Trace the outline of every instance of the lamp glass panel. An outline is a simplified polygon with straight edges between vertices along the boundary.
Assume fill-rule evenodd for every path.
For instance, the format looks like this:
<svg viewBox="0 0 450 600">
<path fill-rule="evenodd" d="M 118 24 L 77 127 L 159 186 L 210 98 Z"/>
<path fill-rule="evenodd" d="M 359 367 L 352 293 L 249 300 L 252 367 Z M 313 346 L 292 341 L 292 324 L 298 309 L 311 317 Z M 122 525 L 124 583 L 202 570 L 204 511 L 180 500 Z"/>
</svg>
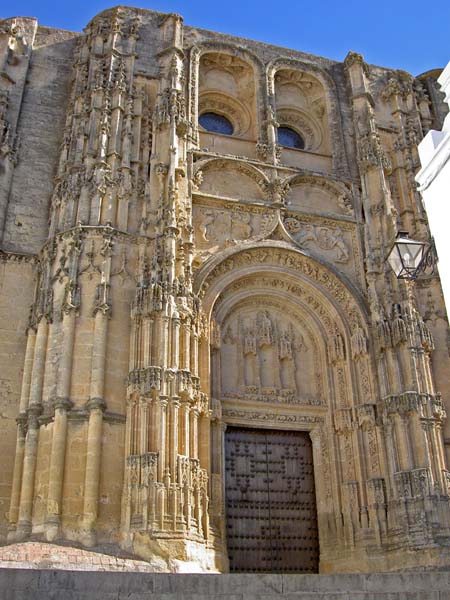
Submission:
<svg viewBox="0 0 450 600">
<path fill-rule="evenodd" d="M 400 254 L 399 249 L 395 243 L 388 257 L 388 261 L 398 278 L 403 270 L 403 265 L 402 258 Z"/>
<path fill-rule="evenodd" d="M 400 251 L 403 257 L 404 267 L 417 269 L 423 257 L 424 244 L 417 244 L 409 242 L 410 243 L 402 244 L 401 245 Z"/>
</svg>

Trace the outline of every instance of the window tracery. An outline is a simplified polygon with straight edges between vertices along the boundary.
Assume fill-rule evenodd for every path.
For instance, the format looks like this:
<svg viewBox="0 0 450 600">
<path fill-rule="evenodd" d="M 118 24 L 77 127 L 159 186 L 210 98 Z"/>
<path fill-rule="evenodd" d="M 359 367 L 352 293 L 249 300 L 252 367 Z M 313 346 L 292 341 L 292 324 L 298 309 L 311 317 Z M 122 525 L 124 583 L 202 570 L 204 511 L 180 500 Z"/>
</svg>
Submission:
<svg viewBox="0 0 450 600">
<path fill-rule="evenodd" d="M 220 119 L 226 119 L 231 126 L 232 131 L 224 134 L 231 136 L 241 138 L 247 135 L 251 126 L 251 114 L 247 107 L 240 101 L 233 97 L 224 93 L 215 91 L 205 91 L 200 94 L 198 107 L 199 113 L 199 123 L 203 128 L 212 133 L 223 133 L 220 131 L 213 131 L 204 126 L 201 119 L 205 115 L 215 115 Z"/>
</svg>

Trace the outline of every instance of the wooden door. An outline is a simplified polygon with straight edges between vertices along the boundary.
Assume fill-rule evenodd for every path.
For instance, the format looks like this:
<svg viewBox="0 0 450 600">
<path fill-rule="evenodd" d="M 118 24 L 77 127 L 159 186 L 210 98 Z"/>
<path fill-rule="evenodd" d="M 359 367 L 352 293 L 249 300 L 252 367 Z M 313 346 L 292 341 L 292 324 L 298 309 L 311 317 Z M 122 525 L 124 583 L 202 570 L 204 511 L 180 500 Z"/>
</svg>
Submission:
<svg viewBox="0 0 450 600">
<path fill-rule="evenodd" d="M 318 572 L 319 551 L 311 440 L 307 432 L 276 431 L 229 427 L 226 432 L 226 510 L 228 551 L 231 572 Z"/>
</svg>

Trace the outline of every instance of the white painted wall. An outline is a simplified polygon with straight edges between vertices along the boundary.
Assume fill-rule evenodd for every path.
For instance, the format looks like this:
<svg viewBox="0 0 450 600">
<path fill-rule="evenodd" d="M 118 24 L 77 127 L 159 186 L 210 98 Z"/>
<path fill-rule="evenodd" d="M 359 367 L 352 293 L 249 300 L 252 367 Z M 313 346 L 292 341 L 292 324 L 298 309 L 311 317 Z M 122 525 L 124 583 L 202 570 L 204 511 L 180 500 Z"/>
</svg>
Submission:
<svg viewBox="0 0 450 600">
<path fill-rule="evenodd" d="M 430 130 L 418 147 L 422 168 L 416 177 L 423 198 L 429 221 L 431 232 L 434 237 L 439 258 L 438 266 L 442 284 L 447 310 L 450 311 L 450 112 L 445 119 L 442 131 Z M 450 105 L 450 61 L 437 81 L 445 95 L 445 100 Z"/>
</svg>

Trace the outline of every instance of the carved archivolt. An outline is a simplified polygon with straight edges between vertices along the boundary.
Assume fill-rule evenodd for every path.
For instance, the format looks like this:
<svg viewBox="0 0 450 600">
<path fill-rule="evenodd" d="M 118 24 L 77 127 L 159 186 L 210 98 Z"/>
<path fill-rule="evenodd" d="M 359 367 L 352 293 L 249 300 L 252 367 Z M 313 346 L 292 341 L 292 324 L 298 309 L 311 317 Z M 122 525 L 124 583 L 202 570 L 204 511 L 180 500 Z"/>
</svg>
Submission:
<svg viewBox="0 0 450 600">
<path fill-rule="evenodd" d="M 209 52 L 204 54 L 201 61 L 203 69 L 206 73 L 211 70 L 220 70 L 230 74 L 235 80 L 243 77 L 247 72 L 251 72 L 252 69 L 248 62 L 233 54 L 221 52 Z"/>
<path fill-rule="evenodd" d="M 195 173 L 196 175 L 201 171 L 198 187 L 200 191 L 205 187 L 204 180 L 209 170 L 210 171 L 218 171 L 222 172 L 227 171 L 234 171 L 247 177 L 258 186 L 262 198 L 264 195 L 264 191 L 267 184 L 269 184 L 269 180 L 265 174 L 259 169 L 250 164 L 235 160 L 223 158 L 215 159 L 211 159 L 197 162 L 195 168 Z M 231 178 L 233 173 L 228 173 Z"/>
<path fill-rule="evenodd" d="M 233 44 L 228 44 L 224 42 L 214 41 L 205 41 L 200 44 L 196 45 L 191 48 L 191 54 L 196 57 L 197 60 L 203 56 L 210 53 L 216 56 L 219 54 L 224 56 L 227 55 L 230 57 L 236 57 L 245 63 L 251 65 L 256 74 L 262 74 L 264 71 L 264 66 L 260 59 L 254 54 L 248 50 L 242 47 L 238 47 Z"/>
<path fill-rule="evenodd" d="M 365 318 L 351 292 L 345 301 L 334 288 L 332 273 L 328 279 L 320 270 L 309 274 L 315 282 L 284 265 L 279 270 L 266 254 L 263 263 L 257 264 L 264 256 L 254 253 L 257 262 L 242 271 L 238 260 L 234 262 L 230 276 L 223 274 L 217 286 L 213 283 L 207 291 L 203 301 L 204 310 L 213 305 L 212 317 L 214 334 L 211 338 L 212 358 L 211 370 L 214 397 L 220 398 L 226 407 L 250 405 L 258 407 L 264 413 L 267 405 L 276 405 L 278 411 L 287 406 L 297 406 L 299 410 L 309 410 L 308 407 L 338 407 L 352 406 L 355 398 L 363 397 L 369 401 L 373 398 Z M 323 288 L 317 281 L 325 282 Z"/>
<path fill-rule="evenodd" d="M 301 185 L 313 187 L 326 191 L 331 197 L 335 199 L 337 206 L 343 213 L 352 216 L 354 215 L 353 202 L 350 190 L 343 184 L 327 177 L 308 174 L 296 174 L 287 181 L 292 191 L 297 186 L 301 186 Z"/>
<path fill-rule="evenodd" d="M 276 274 L 264 273 L 239 277 L 225 288 L 222 294 L 221 299 L 214 307 L 214 318 L 218 318 L 222 310 L 227 315 L 231 309 L 226 300 L 235 294 L 244 297 L 246 291 L 254 296 L 264 290 L 266 295 L 271 295 L 271 305 L 284 310 L 289 306 L 290 315 L 301 329 L 307 329 L 309 337 L 314 338 L 312 327 L 314 321 L 316 329 L 320 329 L 319 337 L 323 337 L 327 331 L 333 330 L 334 317 L 325 303 L 323 298 L 308 287 L 304 282 L 300 282 L 287 275 L 283 278 Z M 301 306 L 301 316 L 298 314 Z M 275 294 L 279 296 L 273 300 Z"/>
<path fill-rule="evenodd" d="M 297 68 L 291 69 L 281 68 L 276 71 L 275 76 L 275 83 L 277 87 L 294 87 L 299 91 L 301 95 L 305 97 L 309 96 L 313 98 L 323 95 L 324 89 L 323 83 L 319 81 L 316 76 L 310 74 L 299 70 Z"/>
<path fill-rule="evenodd" d="M 288 126 L 294 129 L 301 135 L 305 142 L 305 150 L 312 151 L 318 151 L 322 143 L 323 137 L 322 129 L 318 122 L 309 114 L 302 110 L 292 107 L 282 107 L 277 109 L 277 120 L 280 126 Z"/>
<path fill-rule="evenodd" d="M 199 115 L 205 112 L 213 112 L 227 117 L 233 126 L 233 137 L 241 137 L 247 133 L 251 124 L 251 118 L 250 111 L 241 101 L 236 98 L 216 90 L 210 90 L 200 93 L 198 107 Z"/>
<path fill-rule="evenodd" d="M 206 262 L 198 271 L 194 284 L 196 289 L 203 300 L 205 311 L 210 310 L 217 295 L 222 290 L 241 274 L 265 270 L 284 274 L 286 277 L 290 276 L 304 284 L 314 294 L 314 289 L 318 290 L 335 308 L 347 321 L 351 316 L 361 327 L 365 327 L 367 317 L 366 306 L 359 293 L 342 273 L 338 275 L 334 273 L 332 267 L 326 267 L 317 260 L 306 256 L 299 250 L 293 248 L 286 242 L 272 240 L 265 242 L 261 242 L 248 246 L 244 244 L 238 249 L 231 248 L 219 253 Z M 305 288 L 300 286 L 300 290 Z"/>
<path fill-rule="evenodd" d="M 277 75 L 281 72 L 286 70 L 290 71 L 294 71 L 301 75 L 304 74 L 312 84 L 314 83 L 313 78 L 317 80 L 317 84 L 321 86 L 324 90 L 331 89 L 334 93 L 335 89 L 335 84 L 332 78 L 321 68 L 311 63 L 288 57 L 280 57 L 273 60 L 267 65 L 266 70 L 268 81 L 268 87 L 269 93 L 274 94 L 275 92 L 275 82 Z"/>
</svg>

